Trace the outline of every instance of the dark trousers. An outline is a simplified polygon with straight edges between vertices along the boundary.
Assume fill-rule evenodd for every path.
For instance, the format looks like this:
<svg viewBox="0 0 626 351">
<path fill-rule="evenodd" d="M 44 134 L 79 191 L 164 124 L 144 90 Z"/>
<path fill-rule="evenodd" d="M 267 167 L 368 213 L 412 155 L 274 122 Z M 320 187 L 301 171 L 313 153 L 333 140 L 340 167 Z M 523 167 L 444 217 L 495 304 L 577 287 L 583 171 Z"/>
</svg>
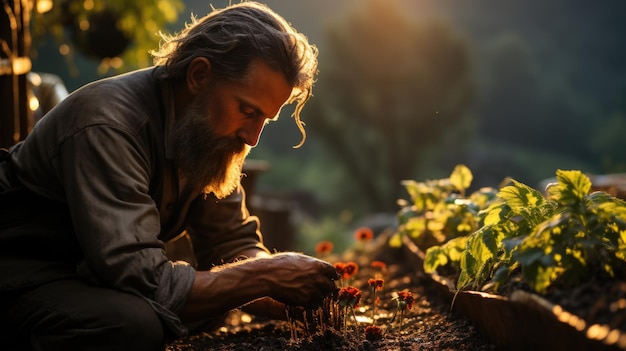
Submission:
<svg viewBox="0 0 626 351">
<path fill-rule="evenodd" d="M 19 293 L 13 292 L 0 294 L 0 347 L 4 350 L 134 350 L 162 350 L 164 343 L 164 331 L 158 316 L 144 300 L 136 296 L 114 290 L 94 286 L 76 279 L 64 279 L 46 283 Z"/>
<path fill-rule="evenodd" d="M 101 350 L 163 350 L 164 330 L 158 317 L 146 301 L 139 297 L 119 291 L 94 285 L 79 278 L 75 268 L 82 255 L 73 233 L 67 205 L 46 199 L 23 190 L 2 192 L 0 188 L 0 350 L 44 350 L 48 351 Z"/>
</svg>

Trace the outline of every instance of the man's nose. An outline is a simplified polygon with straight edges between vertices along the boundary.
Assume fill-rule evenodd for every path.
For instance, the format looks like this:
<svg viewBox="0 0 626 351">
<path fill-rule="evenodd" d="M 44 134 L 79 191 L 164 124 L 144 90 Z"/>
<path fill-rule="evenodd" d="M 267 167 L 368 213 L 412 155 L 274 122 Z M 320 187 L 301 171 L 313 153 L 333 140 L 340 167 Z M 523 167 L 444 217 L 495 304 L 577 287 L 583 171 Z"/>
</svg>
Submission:
<svg viewBox="0 0 626 351">
<path fill-rule="evenodd" d="M 245 125 L 241 127 L 238 131 L 237 136 L 243 140 L 246 144 L 252 147 L 256 146 L 260 138 L 262 132 L 265 125 L 265 120 L 261 120 L 260 122 L 252 122 Z"/>
</svg>

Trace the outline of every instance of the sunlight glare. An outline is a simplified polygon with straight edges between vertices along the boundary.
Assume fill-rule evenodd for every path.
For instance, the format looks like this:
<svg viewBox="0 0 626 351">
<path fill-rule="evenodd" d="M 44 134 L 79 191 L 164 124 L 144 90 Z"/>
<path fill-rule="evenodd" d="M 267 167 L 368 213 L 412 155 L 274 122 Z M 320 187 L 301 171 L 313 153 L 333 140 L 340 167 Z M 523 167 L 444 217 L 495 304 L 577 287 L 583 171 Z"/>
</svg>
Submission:
<svg viewBox="0 0 626 351">
<path fill-rule="evenodd" d="M 53 1 L 51 0 L 39 0 L 38 2 L 37 0 L 36 7 L 37 13 L 42 14 L 43 14 L 50 11 L 52 9 L 53 5 Z"/>
</svg>

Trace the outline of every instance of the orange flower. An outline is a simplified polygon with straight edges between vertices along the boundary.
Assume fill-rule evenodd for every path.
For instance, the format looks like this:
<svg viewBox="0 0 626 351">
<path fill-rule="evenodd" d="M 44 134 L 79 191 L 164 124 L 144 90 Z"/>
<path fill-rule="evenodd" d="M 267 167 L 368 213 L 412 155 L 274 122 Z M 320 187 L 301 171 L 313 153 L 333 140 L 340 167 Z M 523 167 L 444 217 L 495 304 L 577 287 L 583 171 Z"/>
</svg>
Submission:
<svg viewBox="0 0 626 351">
<path fill-rule="evenodd" d="M 358 307 L 362 293 L 359 289 L 351 286 L 347 286 L 349 287 L 339 289 L 337 300 L 340 306 L 354 308 Z"/>
<path fill-rule="evenodd" d="M 382 279 L 368 279 L 368 283 L 370 287 L 371 287 L 377 291 L 381 291 L 384 285 L 384 280 Z"/>
<path fill-rule="evenodd" d="M 338 274 L 342 277 L 343 277 L 344 272 L 346 264 L 343 262 L 336 262 L 334 265 L 335 268 Z"/>
<path fill-rule="evenodd" d="M 381 261 L 373 261 L 370 263 L 370 267 L 377 269 L 379 269 L 382 271 L 386 270 L 387 266 L 385 262 Z"/>
<path fill-rule="evenodd" d="M 359 228 L 355 231 L 354 236 L 357 241 L 370 241 L 373 239 L 374 235 L 373 230 L 367 227 L 362 227 L 360 228 Z"/>
<path fill-rule="evenodd" d="M 315 248 L 316 252 L 318 255 L 322 255 L 331 253 L 334 247 L 332 242 L 328 241 L 322 241 L 317 244 Z"/>
<path fill-rule="evenodd" d="M 358 272 L 359 268 L 357 263 L 355 262 L 335 262 L 334 266 L 337 272 L 341 277 L 343 279 L 347 279 L 353 277 Z"/>
<path fill-rule="evenodd" d="M 359 268 L 357 263 L 355 262 L 346 262 L 342 274 L 342 279 L 347 279 L 353 277 L 358 272 Z"/>
<path fill-rule="evenodd" d="M 408 291 L 401 291 L 399 292 L 398 293 L 398 304 L 401 310 L 407 309 L 411 309 L 415 300 L 414 301 L 414 297 L 412 293 Z"/>
</svg>

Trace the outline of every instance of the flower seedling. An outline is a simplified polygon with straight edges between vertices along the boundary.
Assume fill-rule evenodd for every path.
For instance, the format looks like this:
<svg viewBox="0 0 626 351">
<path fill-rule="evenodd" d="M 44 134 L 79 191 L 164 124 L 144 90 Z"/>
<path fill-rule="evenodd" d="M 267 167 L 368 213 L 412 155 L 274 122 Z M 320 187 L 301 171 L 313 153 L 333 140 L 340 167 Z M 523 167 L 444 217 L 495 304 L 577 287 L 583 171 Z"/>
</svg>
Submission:
<svg viewBox="0 0 626 351">
<path fill-rule="evenodd" d="M 356 242 L 356 246 L 354 248 L 356 252 L 365 253 L 366 245 L 373 240 L 374 236 L 374 232 L 368 227 L 361 227 L 354 231 L 354 238 Z"/>
<path fill-rule="evenodd" d="M 393 317 L 390 322 L 391 323 L 394 321 L 399 311 L 400 313 L 400 323 L 399 328 L 402 328 L 403 321 L 404 311 L 412 309 L 415 300 L 413 294 L 409 291 L 401 291 L 396 293 L 398 294 L 393 298 L 397 303 L 397 309 Z"/>
<path fill-rule="evenodd" d="M 355 321 L 355 326 L 357 322 L 358 323 L 354 309 L 358 307 L 361 297 L 362 293 L 360 289 L 350 286 L 339 289 L 337 297 L 337 304 L 342 310 L 344 314 L 344 330 L 346 325 L 346 321 L 345 314 L 348 308 L 351 310 L 353 317 Z"/>
<path fill-rule="evenodd" d="M 359 242 L 368 242 L 372 240 L 374 236 L 373 230 L 367 227 L 362 227 L 360 228 L 359 228 L 355 231 L 354 236 L 358 243 Z"/>
<path fill-rule="evenodd" d="M 381 291 L 384 285 L 384 280 L 382 279 L 368 279 L 368 284 L 372 290 L 372 323 L 376 322 L 375 321 L 375 317 L 376 305 L 377 305 L 379 301 L 379 297 L 375 296 L 377 291 Z"/>
<path fill-rule="evenodd" d="M 343 286 L 346 281 L 352 278 L 358 273 L 359 267 L 356 262 L 336 262 L 334 265 L 335 268 L 340 277 L 341 286 Z"/>
<path fill-rule="evenodd" d="M 334 247 L 333 243 L 329 241 L 321 241 L 316 245 L 315 250 L 317 254 L 320 258 L 327 256 L 331 254 Z"/>
</svg>

